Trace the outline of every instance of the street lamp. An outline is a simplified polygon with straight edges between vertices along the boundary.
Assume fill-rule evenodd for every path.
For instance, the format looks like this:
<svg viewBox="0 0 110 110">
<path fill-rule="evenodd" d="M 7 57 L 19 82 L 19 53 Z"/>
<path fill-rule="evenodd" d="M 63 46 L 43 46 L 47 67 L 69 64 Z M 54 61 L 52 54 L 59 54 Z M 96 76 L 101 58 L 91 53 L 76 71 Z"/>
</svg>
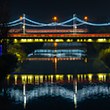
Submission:
<svg viewBox="0 0 110 110">
<path fill-rule="evenodd" d="M 22 20 L 23 18 L 21 15 L 20 19 Z"/>
<path fill-rule="evenodd" d="M 86 15 L 84 18 L 84 19 L 87 23 L 88 18 Z M 87 25 L 85 27 L 87 30 Z"/>
<path fill-rule="evenodd" d="M 55 17 L 54 15 L 53 19 L 56 24 L 57 19 L 56 15 Z M 55 28 L 56 30 L 56 25 Z"/>
<path fill-rule="evenodd" d="M 57 21 L 57 17 L 55 15 L 53 18 L 54 21 Z"/>
<path fill-rule="evenodd" d="M 86 17 L 85 15 L 84 20 L 87 21 L 88 19 L 87 15 Z"/>
<path fill-rule="evenodd" d="M 19 19 L 21 20 L 21 23 L 23 18 L 21 15 Z M 22 27 L 20 24 L 20 31 Z"/>
</svg>

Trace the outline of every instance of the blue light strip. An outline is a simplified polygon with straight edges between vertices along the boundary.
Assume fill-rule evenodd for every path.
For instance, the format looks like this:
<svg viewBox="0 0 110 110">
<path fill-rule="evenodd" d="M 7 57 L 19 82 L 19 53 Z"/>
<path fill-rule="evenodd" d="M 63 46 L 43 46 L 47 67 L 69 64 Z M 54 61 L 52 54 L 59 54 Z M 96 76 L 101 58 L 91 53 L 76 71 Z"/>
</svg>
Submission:
<svg viewBox="0 0 110 110">
<path fill-rule="evenodd" d="M 105 23 L 99 24 L 87 22 L 76 17 L 76 20 L 84 24 L 90 25 L 93 26 L 106 26 L 110 25 L 110 23 Z"/>
<path fill-rule="evenodd" d="M 22 20 L 23 19 L 19 19 L 8 23 L 8 25 L 16 23 Z"/>
<path fill-rule="evenodd" d="M 94 26 L 109 26 L 110 25 L 110 21 L 109 23 L 102 23 L 100 24 L 92 23 L 82 20 L 77 17 L 75 17 L 60 23 L 55 22 L 46 24 L 47 23 L 42 23 L 36 22 L 27 18 L 23 17 L 24 18 L 20 19 L 10 22 L 8 24 L 9 27 L 16 26 L 20 24 L 24 24 L 21 22 L 20 23 L 19 21 L 23 20 L 24 19 L 28 21 L 29 22 L 34 23 L 32 24 L 26 24 L 26 26 L 34 27 L 38 27 L 51 26 L 60 26 L 69 27 L 73 27 L 73 25 L 65 25 L 65 24 L 70 22 L 74 20 L 75 20 L 77 21 L 82 23 L 76 24 L 76 26 L 79 26 L 84 24 Z M 19 22 L 18 24 L 17 22 Z"/>
<path fill-rule="evenodd" d="M 0 57 L 2 54 L 2 45 L 0 45 Z"/>
<path fill-rule="evenodd" d="M 68 20 L 60 23 L 58 23 L 58 25 L 62 25 L 70 22 L 76 19 L 74 18 L 72 18 Z"/>
<path fill-rule="evenodd" d="M 43 25 L 45 23 L 42 23 L 36 22 L 27 18 L 24 19 L 32 23 L 39 25 Z"/>
<path fill-rule="evenodd" d="M 73 27 L 73 25 L 59 25 L 56 23 L 52 23 L 48 25 L 35 25 L 26 23 L 25 25 L 31 27 L 38 27 L 51 26 L 58 26 L 69 27 Z M 23 26 L 23 23 L 21 22 L 18 23 L 10 25 L 7 26 L 10 27 L 16 26 L 22 24 Z M 85 24 L 83 23 L 80 23 L 78 24 L 75 25 L 78 26 Z"/>
<path fill-rule="evenodd" d="M 61 25 L 59 26 L 68 27 L 73 27 L 73 25 Z M 78 23 L 80 24 L 76 24 L 76 26 L 80 26 L 84 24 L 85 23 Z"/>
<path fill-rule="evenodd" d="M 18 23 L 9 25 L 7 26 L 10 27 L 16 26 L 20 24 L 24 24 L 21 22 Z"/>
<path fill-rule="evenodd" d="M 50 23 L 48 24 L 36 22 L 27 18 L 25 18 L 26 20 L 32 23 L 39 25 L 43 25 L 47 26 L 53 24 L 53 23 Z M 55 23 L 57 25 L 62 25 L 70 22 L 74 20 L 76 18 L 72 18 L 68 20 L 60 23 Z"/>
<path fill-rule="evenodd" d="M 37 25 L 27 24 L 26 22 L 26 26 L 33 27 L 44 27 L 44 25 Z"/>
<path fill-rule="evenodd" d="M 69 27 L 73 27 L 73 25 L 59 25 L 55 24 L 47 25 L 37 25 L 27 24 L 26 22 L 26 26 L 33 27 L 38 27 L 51 26 L 58 26 Z M 85 24 L 83 23 L 79 23 L 81 24 L 76 24 L 76 26 L 79 26 Z"/>
</svg>

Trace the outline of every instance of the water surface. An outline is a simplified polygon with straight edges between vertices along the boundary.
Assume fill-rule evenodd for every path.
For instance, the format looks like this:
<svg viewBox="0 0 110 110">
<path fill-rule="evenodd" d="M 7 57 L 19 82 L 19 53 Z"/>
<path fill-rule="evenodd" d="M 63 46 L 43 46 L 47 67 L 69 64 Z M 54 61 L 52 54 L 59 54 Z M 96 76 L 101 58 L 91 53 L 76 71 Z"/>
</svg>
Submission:
<svg viewBox="0 0 110 110">
<path fill-rule="evenodd" d="M 93 110 L 100 109 L 105 109 L 110 108 L 109 106 L 110 96 L 110 73 L 99 73 L 95 74 L 79 74 L 75 75 L 71 74 L 63 75 L 65 74 L 59 75 L 60 74 L 43 75 L 33 74 L 35 75 L 29 74 L 20 74 L 22 75 L 15 74 L 9 75 L 1 85 L 0 93 L 1 101 L 1 108 L 4 109 L 16 110 L 21 109 L 33 110 L 36 109 L 42 110 L 44 109 L 49 110 L 53 109 L 54 110 L 56 109 L 61 110 L 71 110 L 76 109 L 81 110 L 85 110 L 91 109 L 89 110 L 95 109 Z"/>
</svg>

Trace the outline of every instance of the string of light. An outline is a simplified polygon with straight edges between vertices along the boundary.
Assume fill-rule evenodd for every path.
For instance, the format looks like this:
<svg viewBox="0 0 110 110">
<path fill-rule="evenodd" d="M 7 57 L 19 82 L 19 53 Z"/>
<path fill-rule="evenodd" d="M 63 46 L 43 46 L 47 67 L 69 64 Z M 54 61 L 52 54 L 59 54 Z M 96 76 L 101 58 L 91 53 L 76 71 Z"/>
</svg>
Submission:
<svg viewBox="0 0 110 110">
<path fill-rule="evenodd" d="M 75 17 L 77 21 L 88 25 L 95 26 L 106 26 L 110 25 L 110 23 L 100 23 L 102 24 L 91 23 L 80 19 L 76 17 Z"/>
<path fill-rule="evenodd" d="M 20 19 L 16 20 L 13 21 L 8 23 L 8 25 L 10 25 L 18 22 L 22 20 Z"/>
<path fill-rule="evenodd" d="M 18 19 L 8 23 L 8 25 L 9 27 L 16 26 L 20 24 L 21 24 L 32 27 L 38 27 L 51 26 L 58 26 L 69 27 L 73 27 L 74 25 L 70 25 L 66 24 L 69 23 L 74 20 L 81 23 L 77 24 L 75 24 L 76 26 L 80 26 L 84 24 L 94 26 L 109 26 L 110 24 L 110 22 L 106 23 L 102 23 L 100 24 L 88 22 L 80 19 L 81 18 L 75 17 L 74 17 L 70 19 L 63 22 L 58 23 L 56 22 L 49 23 L 45 24 L 47 23 L 42 23 L 34 21 L 25 17 L 21 18 L 23 19 Z M 24 19 L 29 22 L 33 24 L 29 24 L 27 23 L 23 24 L 22 20 L 24 20 Z"/>
<path fill-rule="evenodd" d="M 8 25 L 10 27 L 16 26 L 24 23 L 20 22 L 19 23 Z"/>
</svg>

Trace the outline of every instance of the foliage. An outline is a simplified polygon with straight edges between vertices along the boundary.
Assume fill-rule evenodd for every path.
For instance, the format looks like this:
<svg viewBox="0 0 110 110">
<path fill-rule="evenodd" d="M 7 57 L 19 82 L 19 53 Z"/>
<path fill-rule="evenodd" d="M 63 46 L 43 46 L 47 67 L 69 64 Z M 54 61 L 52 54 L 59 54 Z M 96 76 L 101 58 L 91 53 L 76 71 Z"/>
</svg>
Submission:
<svg viewBox="0 0 110 110">
<path fill-rule="evenodd" d="M 18 61 L 25 60 L 26 56 L 26 53 L 21 49 L 21 45 L 19 44 L 12 44 L 14 45 L 9 45 L 9 47 L 8 52 L 17 56 L 18 57 Z"/>
<path fill-rule="evenodd" d="M 101 70 L 101 72 L 109 70 L 109 68 L 98 58 L 94 59 L 94 60 L 92 68 L 94 72 L 100 72 Z"/>
<path fill-rule="evenodd" d="M 105 56 L 107 55 L 105 54 L 110 54 L 110 47 L 106 49 L 102 49 L 99 54 L 99 58 L 101 58 Z"/>
<path fill-rule="evenodd" d="M 14 72 L 21 72 L 21 67 L 19 66 L 20 67 L 16 68 Z"/>
<path fill-rule="evenodd" d="M 109 47 L 110 45 L 110 44 L 104 43 L 100 43 L 94 42 L 93 45 L 96 51 L 99 52 L 103 49 L 105 49 Z"/>
<path fill-rule="evenodd" d="M 108 66 L 110 67 L 110 47 L 106 49 L 102 49 L 99 54 L 99 58 Z"/>
</svg>

